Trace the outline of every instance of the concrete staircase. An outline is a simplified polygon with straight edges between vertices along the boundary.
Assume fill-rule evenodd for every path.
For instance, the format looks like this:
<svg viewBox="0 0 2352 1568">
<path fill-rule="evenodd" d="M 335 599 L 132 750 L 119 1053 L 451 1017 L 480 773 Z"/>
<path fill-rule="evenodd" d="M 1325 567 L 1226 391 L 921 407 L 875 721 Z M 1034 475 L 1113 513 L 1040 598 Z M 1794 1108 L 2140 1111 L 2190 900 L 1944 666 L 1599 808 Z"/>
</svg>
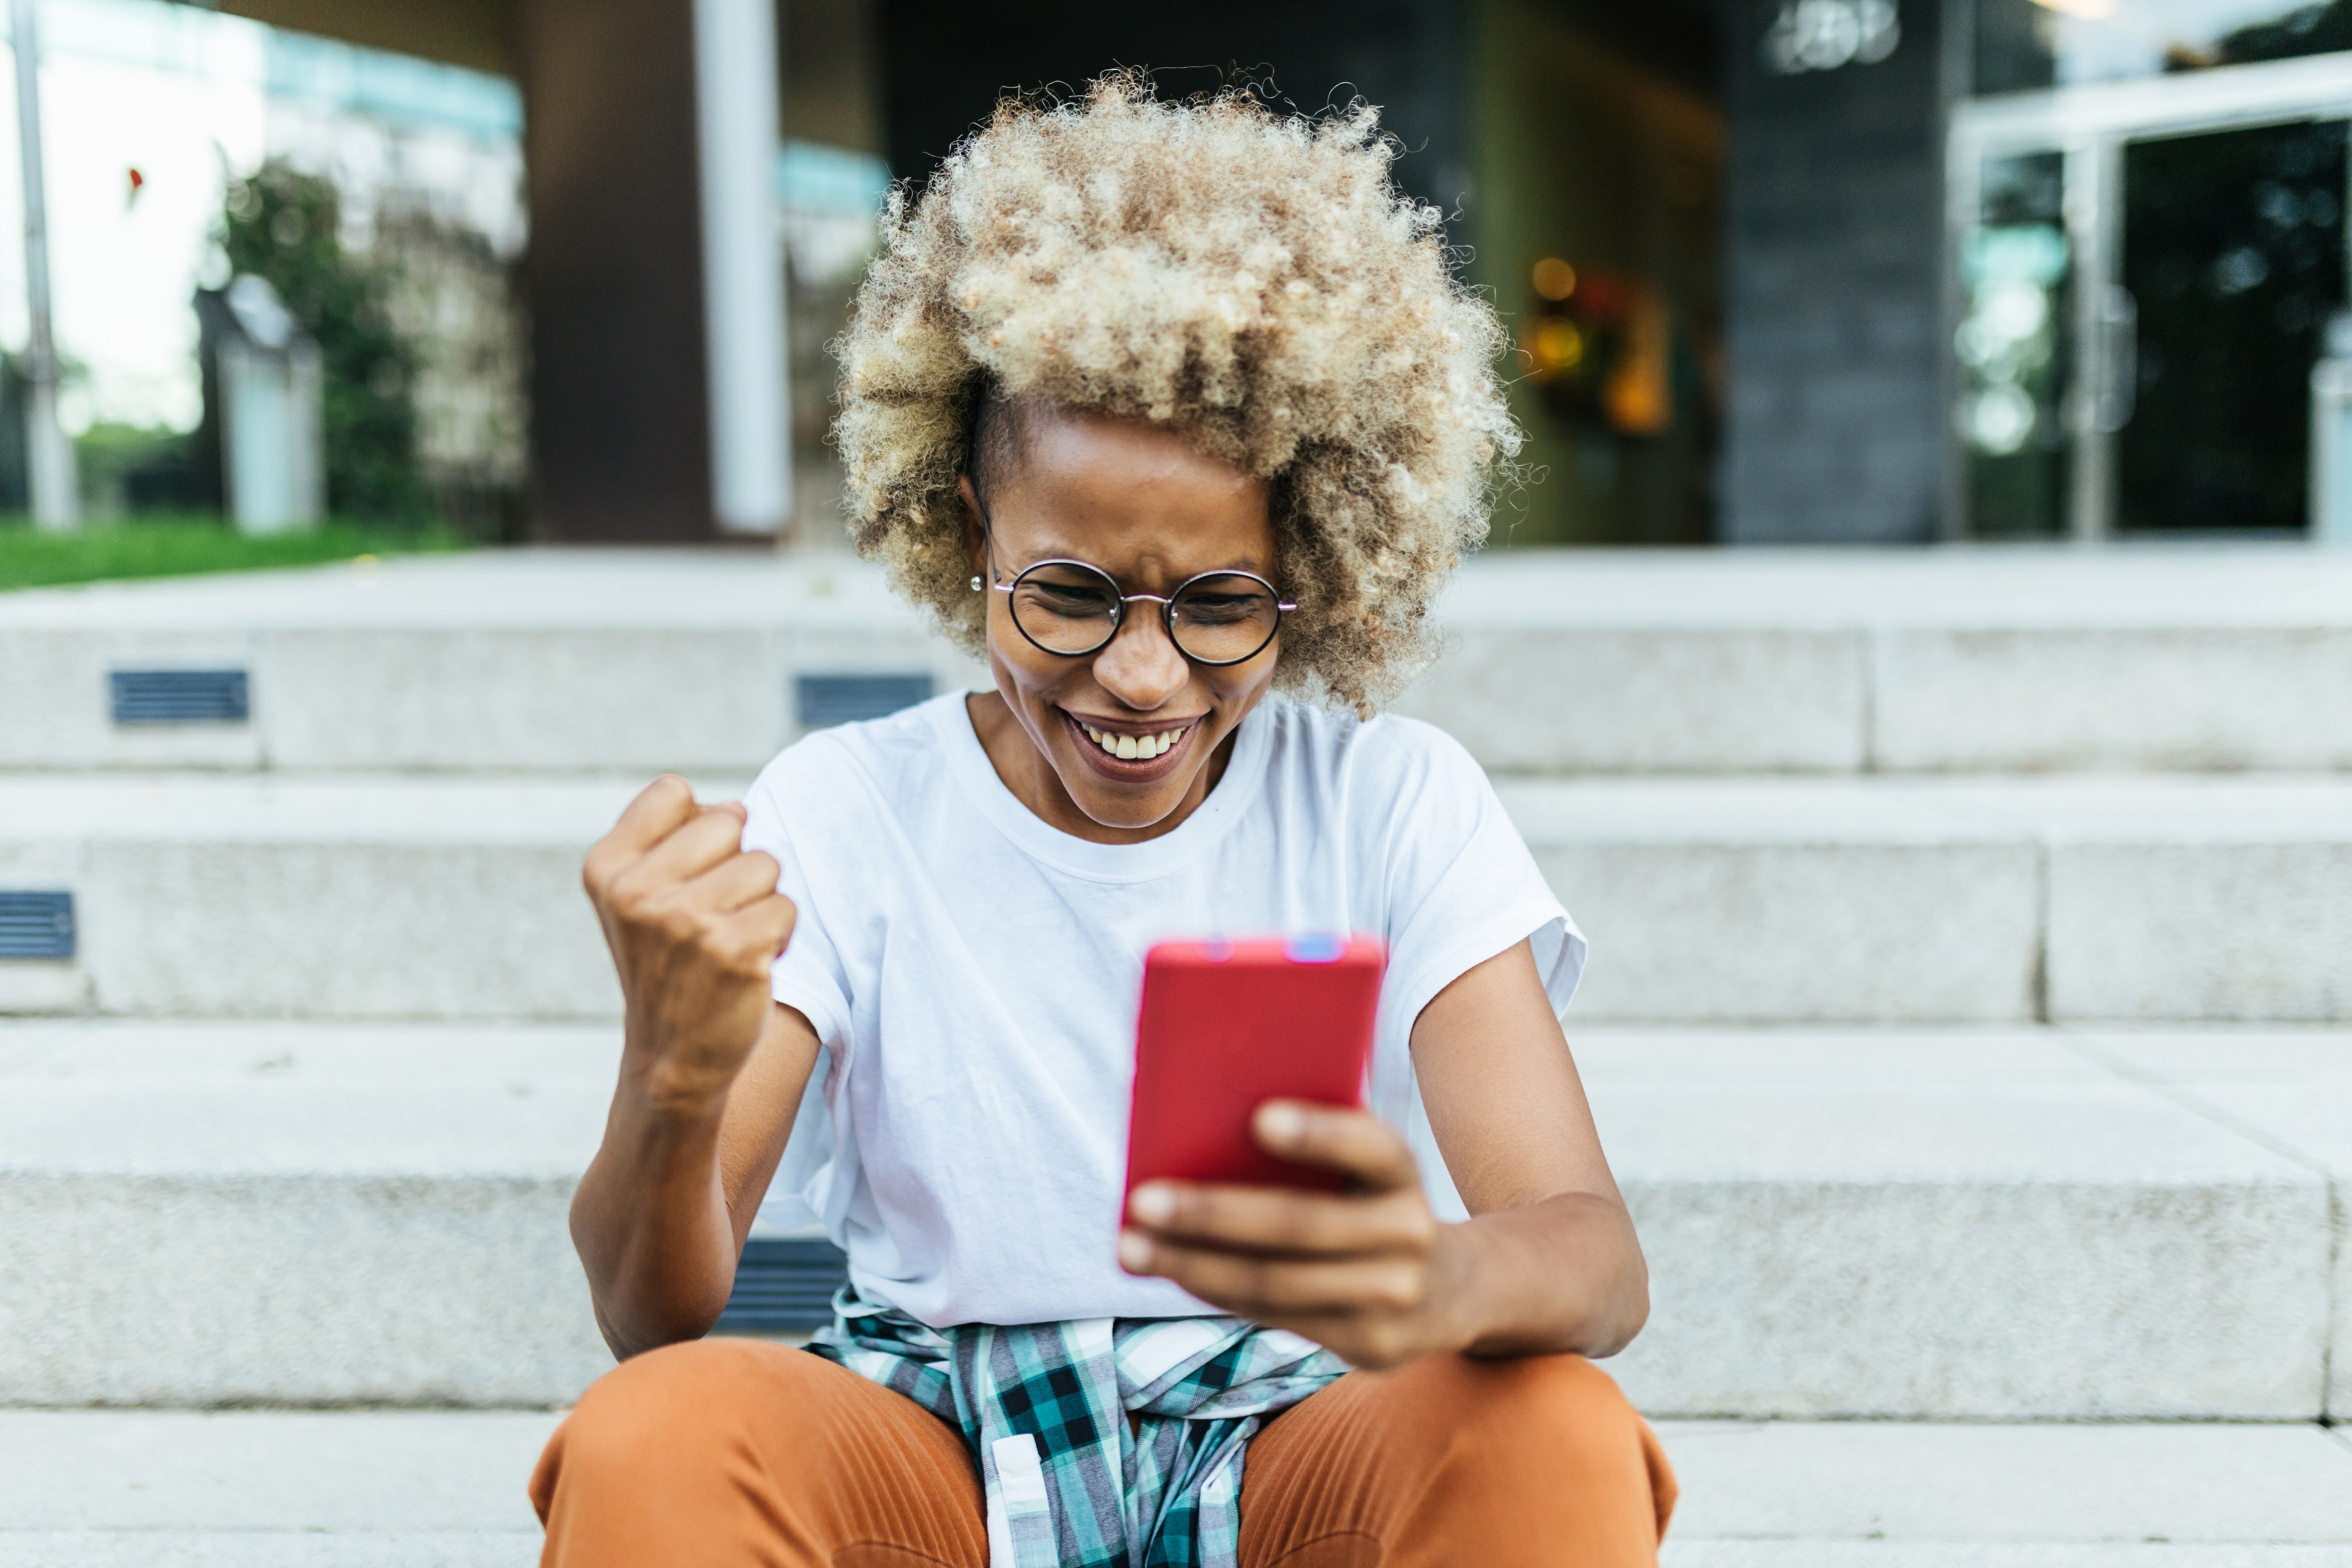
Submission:
<svg viewBox="0 0 2352 1568">
<path fill-rule="evenodd" d="M 1664 1568 L 2344 1568 L 2352 1563 L 2352 1443 L 2307 1426 L 1669 1422 L 1659 1426 L 1685 1492 L 1662 1558 Z M 28 1568 L 529 1568 L 541 1544 L 523 1484 L 556 1415 L 539 1412 L 17 1412 L 0 1414 L 0 1564 Z"/>
<path fill-rule="evenodd" d="M 1993 1534 L 1947 1529 L 1952 1509 L 1740 1480 L 1820 1462 L 1875 1475 L 1888 1454 L 2035 1479 L 2116 1478 L 2142 1458 L 2050 1458 L 2038 1426 L 1970 1458 L 1964 1431 L 1922 1421 L 2190 1420 L 2305 1423 L 2352 1409 L 2352 558 L 2305 552 L 1518 555 L 1475 563 L 1444 605 L 1450 651 L 1404 707 L 1447 727 L 1496 773 L 1507 803 L 1596 945 L 1571 1036 L 1654 1269 L 1654 1324 L 1616 1368 L 1696 1483 L 1676 1561 L 2352 1565 L 2352 1516 L 2313 1514 L 2281 1535 L 2168 1519 L 2160 1488 L 2141 1535 L 2000 1523 Z M 594 1145 L 616 1047 L 616 993 L 577 885 L 579 854 L 650 771 L 674 766 L 724 793 L 840 698 L 843 675 L 927 679 L 942 689 L 979 679 L 866 572 L 836 557 L 517 553 L 0 596 L 0 941 L 11 893 L 71 894 L 71 952 L 0 961 L 0 1446 L 174 1421 L 250 1424 L 251 1442 L 301 1447 L 329 1420 L 350 1442 L 410 1442 L 402 1421 L 482 1423 L 509 1503 L 544 1418 L 96 1415 L 79 1405 L 560 1406 L 607 1364 L 563 1231 L 570 1184 Z M 457 1548 L 430 1509 L 339 1514 L 342 1554 L 299 1562 L 525 1562 L 528 1534 Z M 0 1563 L 150 1561 L 110 1544 L 106 1510 L 0 1514 Z M 275 1563 L 295 1546 L 247 1541 L 259 1502 L 135 1526 L 192 1534 L 175 1561 Z M 205 721 L 114 723 L 111 678 L 176 671 Z M 1892 1417 L 1902 1425 L 1759 1427 L 1720 1420 Z M 2260 1443 L 2157 1462 L 2247 1468 Z M 2335 1440 L 2303 1428 L 2314 1463 L 2342 1465 Z"/>
<path fill-rule="evenodd" d="M 1549 872 L 1601 947 L 1573 1017 L 1614 1023 L 2331 1022 L 2352 1009 L 2352 774 L 1962 778 L 1923 776 L 1504 778 L 1502 795 Z M 73 960 L 0 968 L 0 1006 L 126 1016 L 476 1020 L 611 1018 L 619 997 L 578 890 L 578 859 L 646 776 L 268 773 L 20 774 L 0 778 L 0 879 L 72 890 L 81 932 Z M 731 795 L 743 779 L 704 775 L 705 793 Z"/>
<path fill-rule="evenodd" d="M 1582 1031 L 1577 1045 L 1656 1276 L 1654 1325 L 1616 1368 L 1648 1410 L 1682 1415 L 2308 1419 L 2352 1399 L 2340 1327 L 2327 1390 L 2331 1314 L 2352 1279 L 2331 1226 L 2331 1171 L 2352 1171 L 2352 1050 L 2314 1033 L 1988 1031 Z M 0 1102 L 0 1209 L 16 1263 L 0 1277 L 1 1402 L 29 1405 L 562 1404 L 606 1365 L 563 1229 L 570 1184 L 599 1133 L 616 1044 L 609 1027 L 96 1022 L 14 1025 Z"/>
</svg>

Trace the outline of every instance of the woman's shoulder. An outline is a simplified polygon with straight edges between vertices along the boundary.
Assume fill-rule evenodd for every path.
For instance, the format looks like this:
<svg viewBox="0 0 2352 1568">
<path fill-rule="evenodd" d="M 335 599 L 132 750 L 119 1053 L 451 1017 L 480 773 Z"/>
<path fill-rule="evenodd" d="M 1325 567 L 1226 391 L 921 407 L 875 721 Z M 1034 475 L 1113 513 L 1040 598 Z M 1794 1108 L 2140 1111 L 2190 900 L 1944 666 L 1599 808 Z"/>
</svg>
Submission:
<svg viewBox="0 0 2352 1568">
<path fill-rule="evenodd" d="M 1267 699 L 1276 766 L 1318 786 L 1346 789 L 1353 796 L 1417 795 L 1431 789 L 1485 789 L 1485 772 L 1459 742 L 1433 723 L 1388 712 L 1365 720 L 1351 712 L 1335 712 L 1296 699 L 1277 696 Z"/>
<path fill-rule="evenodd" d="M 941 721 L 950 705 L 962 702 L 965 693 L 954 690 L 877 719 L 839 724 L 808 733 L 783 749 L 764 768 L 752 786 L 752 796 L 790 803 L 800 810 L 821 806 L 849 807 L 870 804 L 888 805 L 923 795 L 935 788 L 946 765 Z"/>
</svg>

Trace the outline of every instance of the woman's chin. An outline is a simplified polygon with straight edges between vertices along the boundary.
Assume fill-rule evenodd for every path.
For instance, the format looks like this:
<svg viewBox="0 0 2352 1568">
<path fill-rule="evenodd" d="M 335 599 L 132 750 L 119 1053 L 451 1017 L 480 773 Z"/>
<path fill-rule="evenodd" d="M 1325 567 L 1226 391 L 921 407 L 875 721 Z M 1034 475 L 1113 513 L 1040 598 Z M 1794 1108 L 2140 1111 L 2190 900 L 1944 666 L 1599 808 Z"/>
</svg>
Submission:
<svg viewBox="0 0 2352 1568">
<path fill-rule="evenodd" d="M 1174 766 L 1155 766 L 1148 773 L 1100 752 L 1089 743 L 1061 748 L 1053 761 L 1067 795 L 1086 816 L 1102 827 L 1122 831 L 1143 831 L 1158 825 L 1179 808 L 1188 794 L 1196 768 L 1191 756 L 1166 755 L 1153 762 Z"/>
<path fill-rule="evenodd" d="M 1127 832 L 1142 832 L 1159 825 L 1180 806 L 1185 793 L 1182 782 L 1156 784 L 1147 786 L 1106 787 L 1089 776 L 1073 779 L 1066 774 L 1063 782 L 1074 804 L 1089 819 L 1104 828 Z"/>
</svg>

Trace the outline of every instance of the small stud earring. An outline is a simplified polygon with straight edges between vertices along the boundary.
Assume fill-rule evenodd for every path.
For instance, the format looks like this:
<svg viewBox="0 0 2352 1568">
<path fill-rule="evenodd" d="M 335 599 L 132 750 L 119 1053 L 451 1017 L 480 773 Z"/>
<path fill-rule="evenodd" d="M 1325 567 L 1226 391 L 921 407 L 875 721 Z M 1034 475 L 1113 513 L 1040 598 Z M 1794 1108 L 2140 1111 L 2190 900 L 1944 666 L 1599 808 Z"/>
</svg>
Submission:
<svg viewBox="0 0 2352 1568">
<path fill-rule="evenodd" d="M 975 574 L 970 580 L 970 587 L 971 591 L 978 592 L 982 590 L 983 583 L 981 576 Z"/>
</svg>

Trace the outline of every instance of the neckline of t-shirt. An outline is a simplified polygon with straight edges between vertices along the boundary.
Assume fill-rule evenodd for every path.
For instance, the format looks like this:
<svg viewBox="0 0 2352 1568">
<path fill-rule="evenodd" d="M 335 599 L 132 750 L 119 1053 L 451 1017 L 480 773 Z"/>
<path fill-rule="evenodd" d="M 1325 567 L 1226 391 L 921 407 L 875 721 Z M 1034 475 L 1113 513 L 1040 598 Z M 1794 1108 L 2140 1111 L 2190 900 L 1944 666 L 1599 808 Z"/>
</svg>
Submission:
<svg viewBox="0 0 2352 1568">
<path fill-rule="evenodd" d="M 1134 844 L 1099 844 L 1067 834 L 1041 819 L 1015 796 L 998 775 L 971 721 L 966 692 L 955 692 L 936 706 L 934 715 L 944 750 L 967 794 L 991 823 L 1024 853 L 1064 872 L 1094 880 L 1119 882 L 1146 880 L 1168 872 L 1221 840 L 1256 797 L 1271 745 L 1272 719 L 1267 709 L 1281 699 L 1270 695 L 1244 719 L 1225 772 L 1202 805 L 1177 827 L 1157 837 Z"/>
</svg>

